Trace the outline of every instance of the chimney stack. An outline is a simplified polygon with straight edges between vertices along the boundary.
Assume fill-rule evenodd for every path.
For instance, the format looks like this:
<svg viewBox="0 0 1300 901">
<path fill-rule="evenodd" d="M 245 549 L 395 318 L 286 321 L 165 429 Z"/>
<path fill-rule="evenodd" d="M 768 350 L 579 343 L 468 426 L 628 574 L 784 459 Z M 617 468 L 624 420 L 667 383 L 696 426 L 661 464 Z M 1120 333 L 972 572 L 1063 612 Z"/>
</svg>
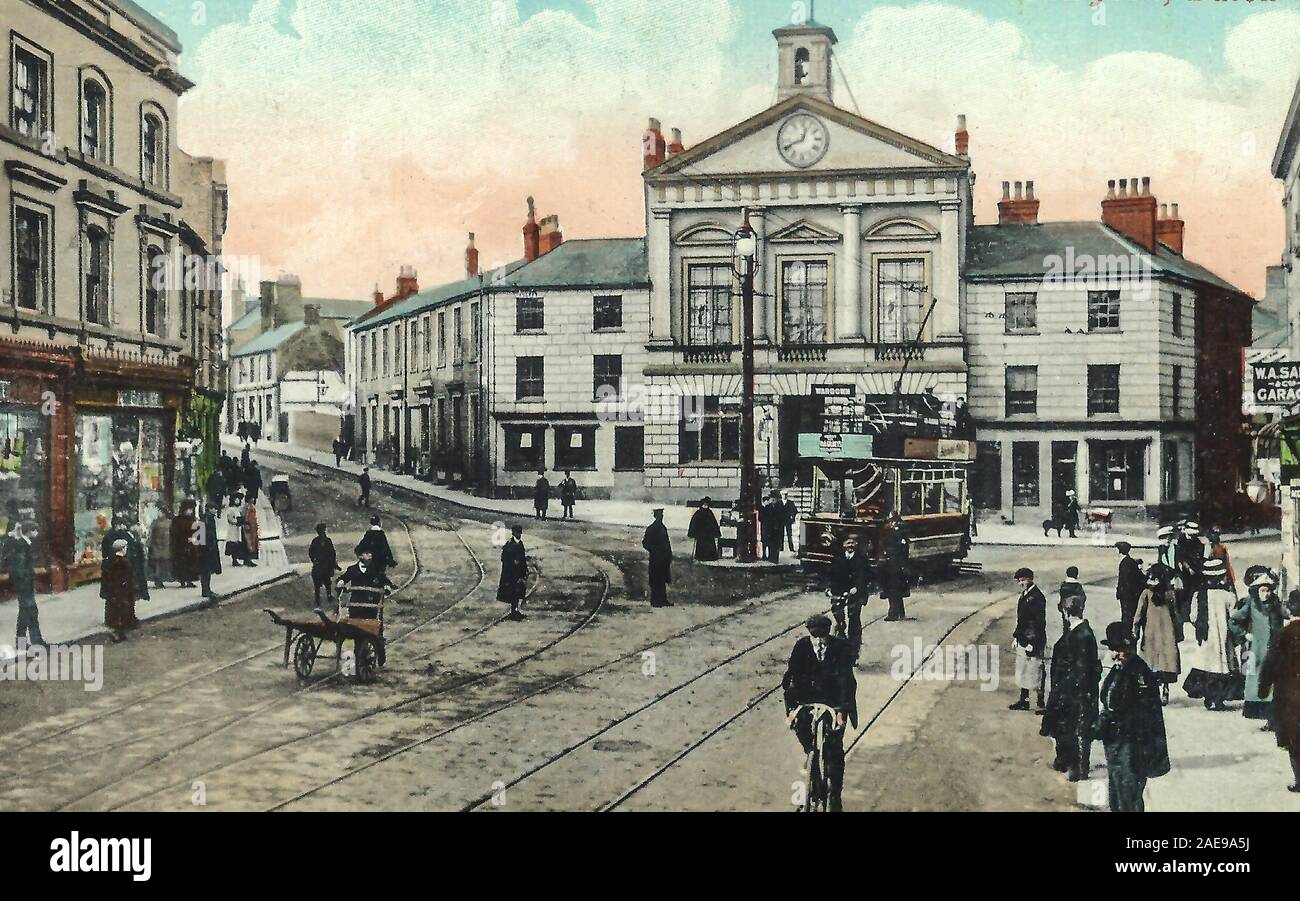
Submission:
<svg viewBox="0 0 1300 901">
<path fill-rule="evenodd" d="M 540 229 L 536 221 L 534 197 L 529 196 L 527 200 L 528 210 L 528 217 L 523 229 L 524 253 L 524 260 L 530 262 L 537 259 L 540 254 Z"/>
<path fill-rule="evenodd" d="M 1023 182 L 1017 180 L 1014 184 L 1015 192 L 1013 198 L 1011 192 L 1011 183 L 1003 181 L 1003 199 L 998 203 L 999 225 L 1038 225 L 1039 202 L 1034 195 L 1034 181 Z"/>
<path fill-rule="evenodd" d="M 665 161 L 667 148 L 659 120 L 651 117 L 646 131 L 643 136 L 643 171 L 651 169 Z"/>
<path fill-rule="evenodd" d="M 376 283 L 373 293 L 373 298 L 374 306 L 378 307 L 384 304 L 385 300 L 383 292 L 379 288 L 378 283 Z"/>
<path fill-rule="evenodd" d="M 964 114 L 958 114 L 957 127 L 955 137 L 955 145 L 956 155 L 965 158 L 969 159 L 969 134 L 967 130 L 966 117 Z"/>
<path fill-rule="evenodd" d="M 1120 179 L 1118 196 L 1110 191 L 1102 203 L 1102 221 L 1104 225 L 1123 234 L 1150 252 L 1155 252 L 1157 244 L 1157 200 L 1150 192 L 1150 177 L 1145 177 L 1140 182 L 1135 176 L 1132 180 L 1132 193 L 1128 189 L 1130 179 Z"/>
<path fill-rule="evenodd" d="M 304 304 L 304 325 L 309 328 L 320 326 L 320 308 L 319 304 Z"/>
<path fill-rule="evenodd" d="M 475 245 L 475 233 L 468 233 L 468 244 L 465 253 L 465 264 L 467 277 L 472 277 L 479 274 L 479 253 Z"/>
<path fill-rule="evenodd" d="M 1156 224 L 1156 236 L 1157 240 L 1179 255 L 1183 254 L 1185 223 L 1180 217 L 1178 203 L 1174 203 L 1167 209 L 1165 204 L 1160 204 L 1160 214 Z"/>
<path fill-rule="evenodd" d="M 544 255 L 560 246 L 563 242 L 563 235 L 560 229 L 558 215 L 550 215 L 542 219 L 540 225 L 540 239 L 539 254 Z"/>
<path fill-rule="evenodd" d="M 400 269 L 397 281 L 397 299 L 404 299 L 418 293 L 419 289 L 416 272 L 413 266 L 407 265 L 403 265 Z"/>
<path fill-rule="evenodd" d="M 674 127 L 671 131 L 672 139 L 667 145 L 667 156 L 673 156 L 682 153 L 685 149 L 683 142 L 681 129 Z"/>
</svg>

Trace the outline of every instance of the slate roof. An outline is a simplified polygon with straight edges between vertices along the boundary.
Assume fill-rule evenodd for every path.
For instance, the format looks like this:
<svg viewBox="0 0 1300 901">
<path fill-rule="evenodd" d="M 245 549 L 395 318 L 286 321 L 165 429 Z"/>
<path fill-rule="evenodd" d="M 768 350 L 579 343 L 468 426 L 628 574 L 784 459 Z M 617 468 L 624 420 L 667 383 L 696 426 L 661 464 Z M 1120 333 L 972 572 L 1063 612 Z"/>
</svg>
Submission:
<svg viewBox="0 0 1300 901">
<path fill-rule="evenodd" d="M 609 239 L 581 239 L 568 241 L 497 282 L 492 286 L 516 289 L 642 288 L 650 285 L 645 238 L 613 238 Z"/>
<path fill-rule="evenodd" d="M 373 308 L 373 302 L 365 300 L 319 298 L 303 298 L 304 305 L 315 305 L 319 307 L 321 319 L 344 320 L 350 321 Z M 245 300 L 245 313 L 228 327 L 237 330 L 253 327 L 260 323 L 260 300 Z"/>
<path fill-rule="evenodd" d="M 382 307 L 373 308 L 370 312 L 354 320 L 351 327 L 354 331 L 360 332 L 466 297 L 493 285 L 495 281 L 513 272 L 526 263 L 521 259 L 494 269 L 484 270 L 481 278 L 477 275 L 427 289 L 409 297 Z"/>
<path fill-rule="evenodd" d="M 1050 256 L 1065 258 L 1070 248 L 1076 258 L 1087 256 L 1097 257 L 1145 253 L 1144 249 L 1120 233 L 1099 222 L 1050 222 L 1033 225 L 981 225 L 973 227 L 968 245 L 966 277 L 978 280 L 992 280 L 1016 277 L 1041 277 L 1050 271 L 1046 258 Z M 1160 244 L 1152 260 L 1155 274 L 1173 276 L 1202 283 L 1243 296 L 1249 295 L 1204 267 L 1185 258 Z"/>
<path fill-rule="evenodd" d="M 269 331 L 259 335 L 232 351 L 232 357 L 240 357 L 269 352 L 276 350 L 287 340 L 301 331 L 305 328 L 305 323 L 301 321 L 284 324 Z"/>
</svg>

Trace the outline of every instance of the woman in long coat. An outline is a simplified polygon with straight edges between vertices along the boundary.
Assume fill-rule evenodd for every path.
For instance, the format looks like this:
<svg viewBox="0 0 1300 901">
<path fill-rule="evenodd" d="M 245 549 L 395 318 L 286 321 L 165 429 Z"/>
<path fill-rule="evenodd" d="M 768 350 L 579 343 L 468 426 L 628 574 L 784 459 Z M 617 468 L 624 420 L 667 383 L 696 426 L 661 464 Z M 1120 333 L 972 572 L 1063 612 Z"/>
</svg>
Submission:
<svg viewBox="0 0 1300 901">
<path fill-rule="evenodd" d="M 711 509 L 711 497 L 702 498 L 700 507 L 693 514 L 688 527 L 688 538 L 694 539 L 694 559 L 701 561 L 715 561 L 721 558 L 718 543 L 721 532 L 716 516 Z"/>
<path fill-rule="evenodd" d="M 180 513 L 171 523 L 171 545 L 173 573 L 183 588 L 193 587 L 199 576 L 199 561 L 200 549 L 194 542 L 197 531 L 197 520 L 194 514 L 195 508 L 194 502 L 188 501 L 182 504 Z"/>
<path fill-rule="evenodd" d="M 106 561 L 102 572 L 100 593 L 105 602 L 105 624 L 120 638 L 121 632 L 140 625 L 135 613 L 135 576 L 127 551 L 127 541 L 118 538 L 113 545 L 111 558 Z"/>
<path fill-rule="evenodd" d="M 243 510 L 242 519 L 241 535 L 245 552 L 245 560 L 248 566 L 256 566 L 255 560 L 259 558 L 259 526 L 256 507 L 251 500 L 246 502 Z"/>
<path fill-rule="evenodd" d="M 1148 587 L 1140 597 L 1134 620 L 1135 629 L 1140 631 L 1139 654 L 1153 672 L 1160 685 L 1161 704 L 1167 704 L 1169 697 L 1168 684 L 1176 681 L 1181 670 L 1174 606 L 1176 596 L 1174 590 L 1155 573 L 1148 577 Z"/>
<path fill-rule="evenodd" d="M 1194 625 L 1197 648 L 1189 657 L 1190 671 L 1183 687 L 1189 697 L 1202 699 L 1206 709 L 1225 710 L 1224 701 L 1241 699 L 1242 680 L 1234 642 L 1229 630 L 1228 621 L 1237 600 L 1229 588 L 1231 575 L 1221 558 L 1213 557 L 1206 560 L 1202 570 L 1203 584 L 1194 601 Z"/>
<path fill-rule="evenodd" d="M 1274 636 L 1282 627 L 1281 607 L 1276 592 L 1277 580 L 1270 570 L 1256 574 L 1250 581 L 1248 598 L 1233 614 L 1230 621 L 1233 634 L 1242 643 L 1249 637 L 1251 647 L 1248 656 L 1243 656 L 1245 675 L 1243 715 L 1247 718 L 1273 721 L 1273 702 L 1261 695 L 1259 674 L 1267 662 L 1268 651 Z"/>
<path fill-rule="evenodd" d="M 1270 652 L 1260 675 L 1260 690 L 1270 692 L 1274 700 L 1276 719 L 1276 734 L 1278 745 L 1289 751 L 1295 782 L 1288 788 L 1292 792 L 1300 792 L 1300 618 L 1293 618 L 1284 626 Z M 1298 613 L 1292 606 L 1292 615 Z"/>
<path fill-rule="evenodd" d="M 165 582 L 174 580 L 172 561 L 172 543 L 171 532 L 172 518 L 168 509 L 164 507 L 159 512 L 152 525 L 150 535 L 150 561 L 151 576 L 157 588 L 162 588 Z"/>
</svg>

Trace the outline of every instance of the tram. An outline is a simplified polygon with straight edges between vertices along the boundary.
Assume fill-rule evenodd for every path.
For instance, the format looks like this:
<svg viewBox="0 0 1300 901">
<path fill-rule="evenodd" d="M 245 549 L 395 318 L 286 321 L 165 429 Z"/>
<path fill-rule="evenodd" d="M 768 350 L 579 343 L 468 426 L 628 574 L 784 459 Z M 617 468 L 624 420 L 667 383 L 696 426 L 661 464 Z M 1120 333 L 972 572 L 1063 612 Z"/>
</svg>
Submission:
<svg viewBox="0 0 1300 901">
<path fill-rule="evenodd" d="M 911 565 L 941 570 L 950 569 L 969 554 L 971 526 L 969 476 L 975 457 L 975 441 L 944 436 L 949 430 L 923 427 L 914 416 L 879 413 L 852 433 L 802 433 L 799 437 L 799 459 L 813 465 L 812 509 L 801 516 L 800 558 L 807 569 L 831 562 L 845 536 L 854 535 L 873 563 L 880 561 L 892 532 L 901 529 Z"/>
</svg>

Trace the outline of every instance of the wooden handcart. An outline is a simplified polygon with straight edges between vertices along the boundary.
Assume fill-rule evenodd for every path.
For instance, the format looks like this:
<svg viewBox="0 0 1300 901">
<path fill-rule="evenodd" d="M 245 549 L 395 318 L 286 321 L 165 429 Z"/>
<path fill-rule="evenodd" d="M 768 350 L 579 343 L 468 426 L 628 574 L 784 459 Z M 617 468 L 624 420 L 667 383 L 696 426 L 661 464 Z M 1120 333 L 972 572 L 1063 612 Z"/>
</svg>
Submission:
<svg viewBox="0 0 1300 901">
<path fill-rule="evenodd" d="M 355 586 L 340 591 L 337 616 L 331 617 L 318 608 L 315 619 L 286 619 L 271 609 L 264 609 L 275 624 L 285 628 L 284 665 L 289 667 L 291 658 L 294 671 L 302 679 L 309 679 L 323 644 L 331 641 L 335 646 L 334 658 L 336 666 L 341 672 L 344 643 L 353 641 L 356 681 L 362 683 L 372 682 L 376 670 L 382 665 L 383 645 L 383 606 L 388 593 L 387 589 Z"/>
</svg>

